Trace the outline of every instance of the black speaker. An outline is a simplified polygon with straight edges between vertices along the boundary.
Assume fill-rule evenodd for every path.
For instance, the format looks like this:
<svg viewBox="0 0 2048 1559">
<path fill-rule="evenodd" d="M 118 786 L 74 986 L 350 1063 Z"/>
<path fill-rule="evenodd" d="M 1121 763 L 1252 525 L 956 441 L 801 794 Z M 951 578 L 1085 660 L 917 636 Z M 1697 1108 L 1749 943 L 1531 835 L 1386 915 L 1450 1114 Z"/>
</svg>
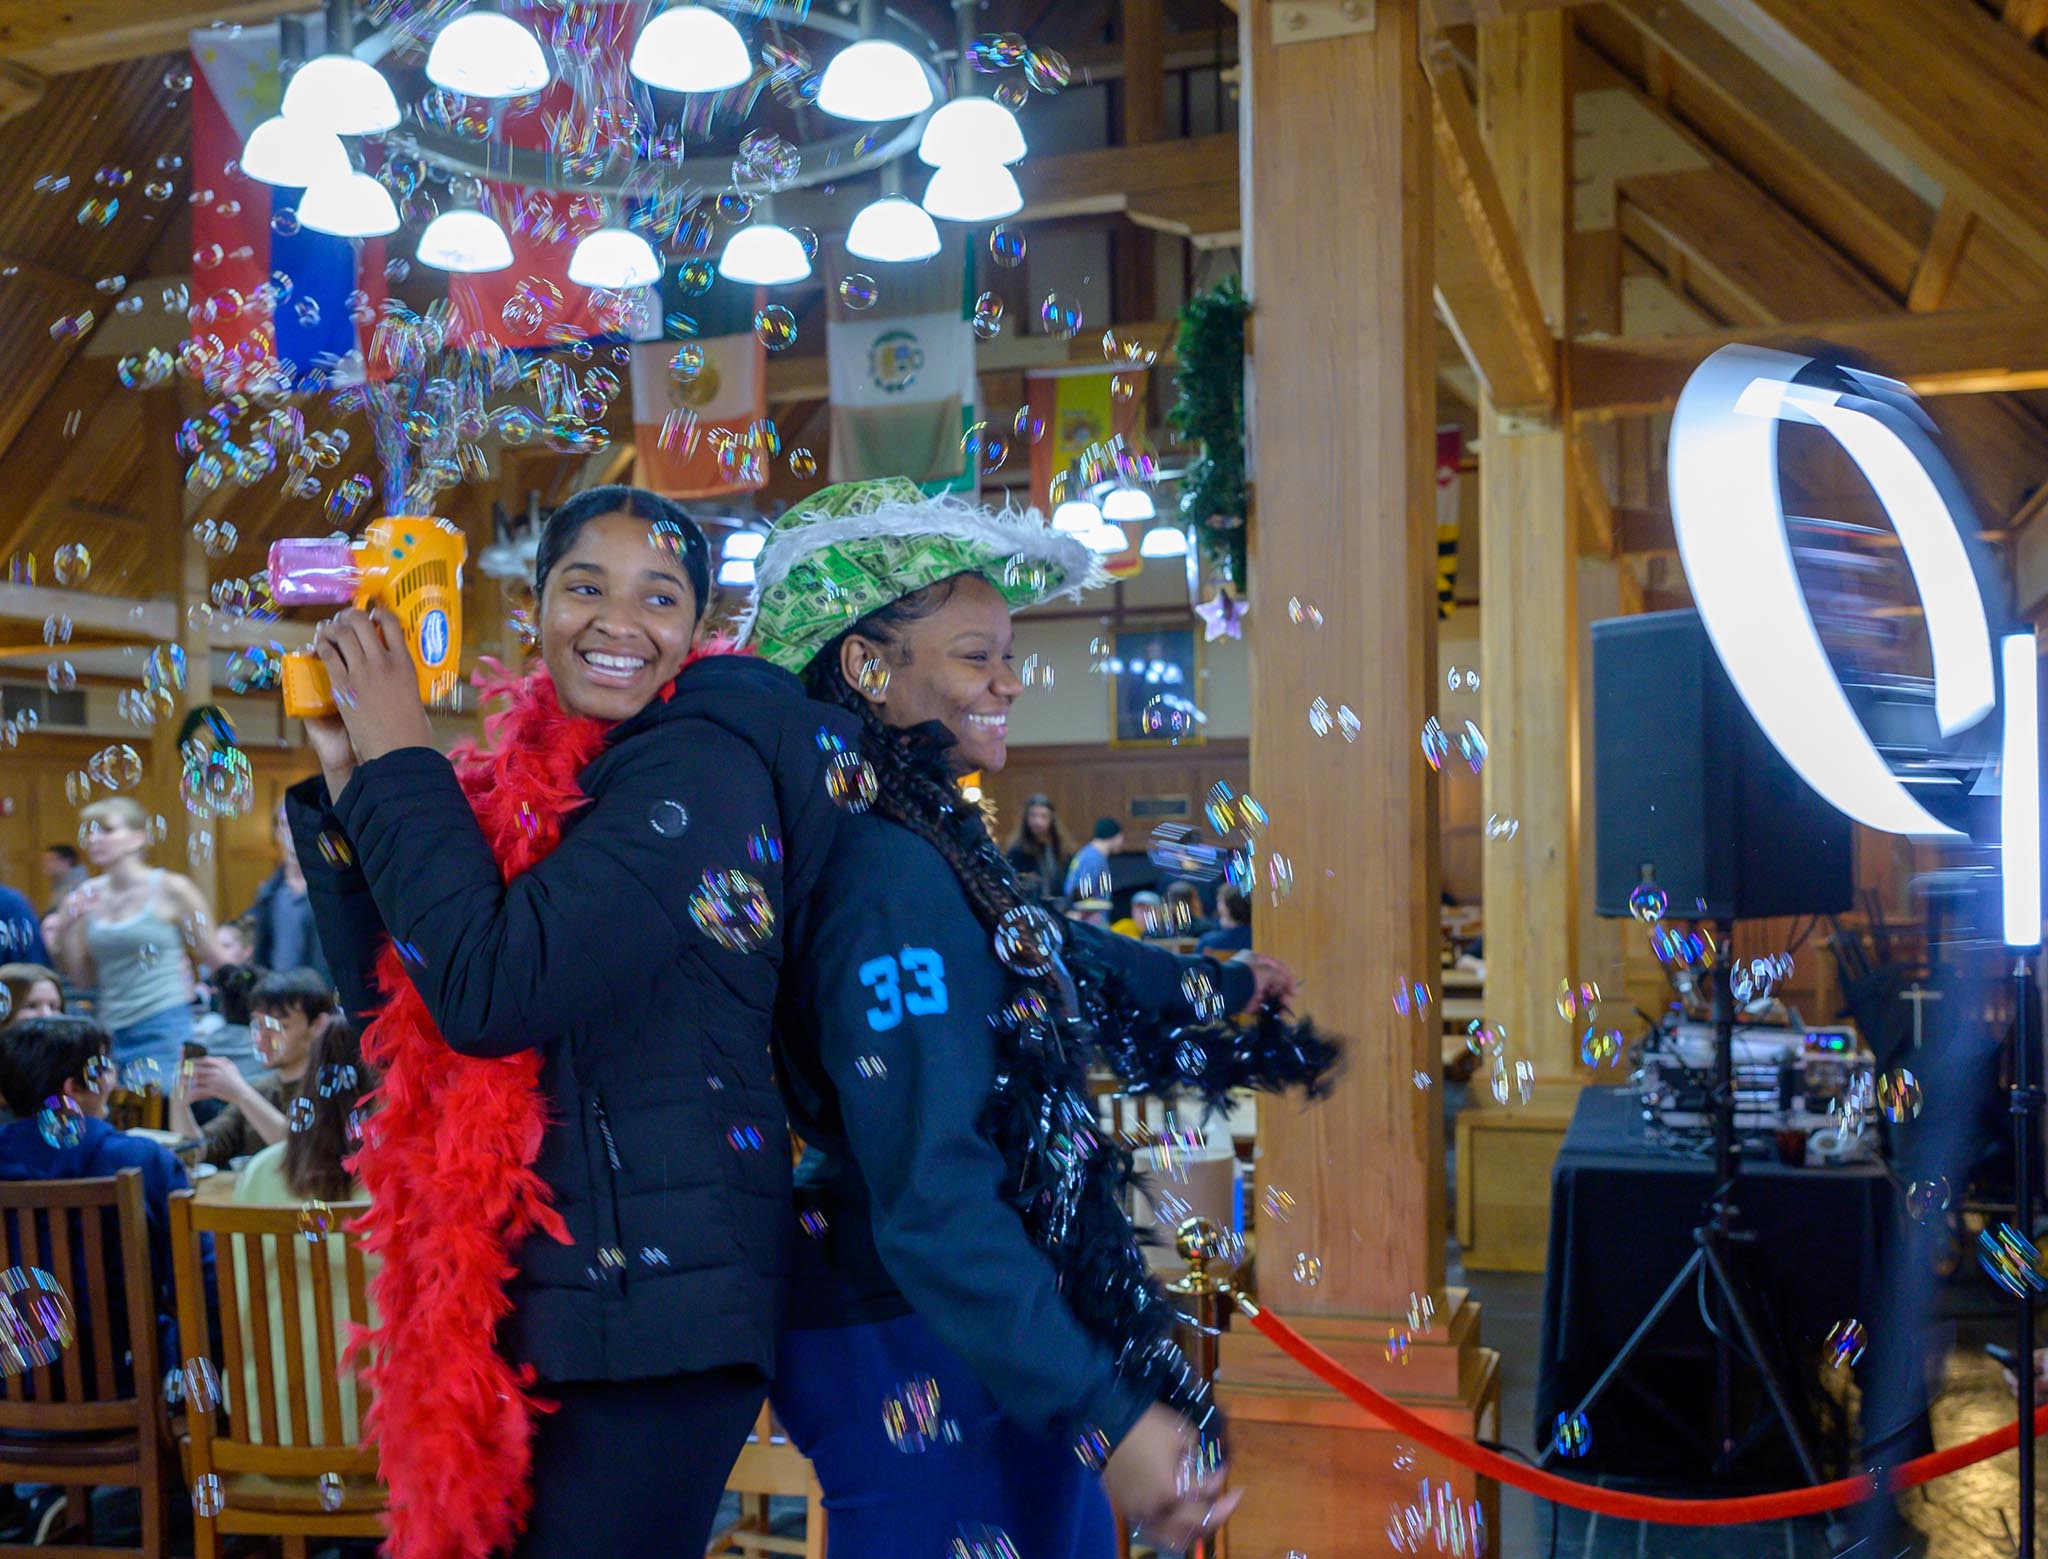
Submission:
<svg viewBox="0 0 2048 1559">
<path fill-rule="evenodd" d="M 1627 916 L 1631 892 L 1648 875 L 1668 894 L 1670 918 L 1743 919 L 1846 911 L 1853 899 L 1853 823 L 1804 782 L 1777 752 L 1735 692 L 1695 610 L 1681 610 L 1617 618 L 1592 624 L 1597 914 Z"/>
</svg>

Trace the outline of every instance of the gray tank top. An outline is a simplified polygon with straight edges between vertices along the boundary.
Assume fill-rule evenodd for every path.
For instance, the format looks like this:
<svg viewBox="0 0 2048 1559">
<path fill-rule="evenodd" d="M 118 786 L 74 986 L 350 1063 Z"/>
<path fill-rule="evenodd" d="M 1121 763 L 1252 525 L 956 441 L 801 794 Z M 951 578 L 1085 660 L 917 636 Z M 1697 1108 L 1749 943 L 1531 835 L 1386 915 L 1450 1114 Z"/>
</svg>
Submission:
<svg viewBox="0 0 2048 1559">
<path fill-rule="evenodd" d="M 96 1019 L 111 1031 L 129 1027 L 144 1018 L 187 1004 L 183 967 L 184 948 L 181 930 L 155 912 L 163 872 L 153 873 L 151 901 L 141 914 L 124 920 L 94 919 L 87 924 L 87 941 L 97 975 Z"/>
</svg>

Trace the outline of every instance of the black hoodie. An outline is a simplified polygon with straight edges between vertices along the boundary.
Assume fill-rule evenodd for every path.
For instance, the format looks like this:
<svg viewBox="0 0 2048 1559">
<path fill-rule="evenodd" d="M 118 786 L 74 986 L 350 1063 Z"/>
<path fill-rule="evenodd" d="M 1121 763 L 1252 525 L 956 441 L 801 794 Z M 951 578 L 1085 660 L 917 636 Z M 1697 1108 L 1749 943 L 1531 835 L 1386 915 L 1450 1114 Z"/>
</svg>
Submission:
<svg viewBox="0 0 2048 1559">
<path fill-rule="evenodd" d="M 686 666 L 669 696 L 615 727 L 578 782 L 591 804 L 570 814 L 554 852 L 507 884 L 445 756 L 409 747 L 361 765 L 331 809 L 320 778 L 293 788 L 288 810 L 320 933 L 350 1012 L 369 1013 L 380 1004 L 368 974 L 386 934 L 401 944 L 410 975 L 451 1048 L 482 1057 L 539 1049 L 552 1119 L 536 1161 L 574 1243 L 533 1235 L 519 1253 L 499 1345 L 550 1381 L 643 1379 L 731 1365 L 770 1366 L 791 1228 L 789 1140 L 767 1048 L 779 970 L 840 817 L 823 779 L 835 733 L 852 734 L 845 719 L 806 699 L 790 674 L 748 656 L 712 656 Z M 764 888 L 774 920 L 759 945 L 738 951 L 700 929 L 705 873 L 745 872 Z M 338 825 L 353 851 L 322 850 L 321 831 Z"/>
</svg>

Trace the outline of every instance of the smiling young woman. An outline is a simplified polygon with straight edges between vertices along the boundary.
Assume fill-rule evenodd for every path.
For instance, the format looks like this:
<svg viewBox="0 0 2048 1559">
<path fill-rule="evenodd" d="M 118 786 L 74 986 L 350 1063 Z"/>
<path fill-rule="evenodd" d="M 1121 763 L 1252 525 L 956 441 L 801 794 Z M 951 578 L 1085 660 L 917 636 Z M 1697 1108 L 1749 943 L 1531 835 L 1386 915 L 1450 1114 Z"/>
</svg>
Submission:
<svg viewBox="0 0 2048 1559">
<path fill-rule="evenodd" d="M 831 1511 L 837 1559 L 945 1552 L 961 1532 L 993 1527 L 1033 1559 L 1104 1559 L 1116 1549 L 1105 1485 L 1124 1513 L 1176 1550 L 1229 1515 L 1216 1413 L 1172 1342 L 1173 1308 L 1150 1280 L 1117 1194 L 1130 1173 L 1129 1149 L 1099 1134 L 1085 1068 L 1092 1055 L 1119 1066 L 1134 1092 L 1169 1081 L 1201 1091 L 1320 1082 L 1331 1050 L 1271 1012 L 1245 1037 L 1216 1023 L 1223 1013 L 1286 1003 L 1292 978 L 1271 959 L 1220 966 L 1061 922 L 1026 897 L 958 780 L 1005 764 L 1009 710 L 1023 688 L 1011 668 L 1012 610 L 1079 588 L 1094 576 L 1091 553 L 1037 520 L 923 495 L 907 481 L 829 487 L 782 516 L 762 552 L 746 641 L 767 659 L 800 671 L 815 702 L 859 720 L 857 751 L 872 770 L 872 811 L 846 820 L 811 901 L 808 933 L 786 971 L 776 1030 L 779 1072 L 804 1156 L 797 1173 L 800 1239 L 774 1396 L 783 1423 L 815 1465 Z"/>
<path fill-rule="evenodd" d="M 319 635 L 340 716 L 308 725 L 325 773 L 292 792 L 289 815 L 319 927 L 350 1013 L 371 1015 L 363 1051 L 384 1076 L 356 1168 L 370 1196 L 365 1239 L 385 1262 L 373 1288 L 380 1319 L 370 1340 L 371 1432 L 391 1494 L 394 1552 L 547 1555 L 640 1551 L 653 1531 L 683 1549 L 704 1546 L 726 1475 L 764 1397 L 789 1239 L 789 1163 L 767 1045 L 789 910 L 807 891 L 839 817 L 825 786 L 821 713 L 788 672 L 747 656 L 694 653 L 710 578 L 703 534 L 673 502 L 612 486 L 580 493 L 549 518 L 536 555 L 540 664 L 505 686 L 487 752 L 436 753 L 409 659 L 378 616 L 344 612 Z"/>
</svg>

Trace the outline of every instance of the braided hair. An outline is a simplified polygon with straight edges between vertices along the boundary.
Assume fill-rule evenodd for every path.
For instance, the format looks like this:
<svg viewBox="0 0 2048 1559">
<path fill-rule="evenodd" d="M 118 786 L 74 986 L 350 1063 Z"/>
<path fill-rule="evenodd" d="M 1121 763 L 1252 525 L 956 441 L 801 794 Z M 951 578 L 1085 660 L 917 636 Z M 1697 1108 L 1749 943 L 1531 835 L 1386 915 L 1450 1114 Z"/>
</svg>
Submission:
<svg viewBox="0 0 2048 1559">
<path fill-rule="evenodd" d="M 1222 1422 L 1207 1382 L 1191 1367 L 1173 1335 L 1183 1316 L 1150 1274 L 1123 1198 L 1137 1178 L 1129 1146 L 1103 1134 L 1088 1083 L 1088 1059 L 1106 1047 L 1105 1031 L 1119 1026 L 1103 972 L 1071 947 L 1064 959 L 1058 950 L 1060 922 L 1026 898 L 979 810 L 960 794 L 947 759 L 954 738 L 938 721 L 901 729 L 889 726 L 843 674 L 843 646 L 855 634 L 901 659 L 904 627 L 942 608 L 955 582 L 949 579 L 876 608 L 824 646 L 808 664 L 802 678 L 811 697 L 853 713 L 861 721 L 861 748 L 878 780 L 872 810 L 930 843 L 948 863 L 1019 989 L 992 1022 L 997 1048 L 997 1078 L 981 1120 L 981 1131 L 1005 1155 L 1007 1198 L 1060 1275 L 1061 1293 L 1083 1327 L 1112 1352 L 1125 1385 L 1184 1414 L 1198 1429 L 1203 1467 L 1220 1462 Z M 1032 917 L 1044 961 L 1006 954 L 1004 930 Z M 1100 1439 L 1085 1430 L 1075 1448 L 1084 1461 L 1099 1467 Z"/>
</svg>

